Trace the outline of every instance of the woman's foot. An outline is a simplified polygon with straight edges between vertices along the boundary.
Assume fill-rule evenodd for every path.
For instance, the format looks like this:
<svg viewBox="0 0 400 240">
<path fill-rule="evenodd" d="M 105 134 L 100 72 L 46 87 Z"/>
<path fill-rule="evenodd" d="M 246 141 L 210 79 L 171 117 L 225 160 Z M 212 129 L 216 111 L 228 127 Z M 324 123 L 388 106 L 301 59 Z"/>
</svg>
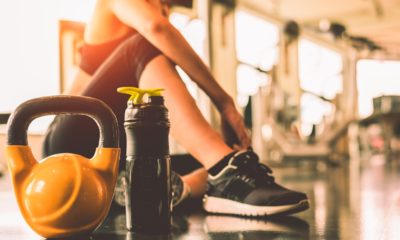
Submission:
<svg viewBox="0 0 400 240">
<path fill-rule="evenodd" d="M 220 172 L 215 175 L 209 175 L 207 191 L 203 201 L 203 206 L 206 211 L 211 213 L 228 214 L 246 216 L 267 216 L 281 214 L 292 214 L 309 208 L 309 202 L 307 196 L 303 193 L 287 189 L 276 183 L 273 176 L 271 176 L 272 172 L 270 168 L 258 162 L 258 157 L 253 151 L 240 151 L 230 158 L 229 162 Z"/>
<path fill-rule="evenodd" d="M 172 197 L 172 201 L 173 207 L 175 207 L 181 203 L 184 200 L 190 197 L 191 193 L 189 185 L 185 183 L 182 179 L 180 175 L 173 171 L 171 171 L 171 177 Z"/>
<path fill-rule="evenodd" d="M 171 171 L 171 177 L 172 199 L 172 203 L 173 207 L 175 207 L 190 196 L 190 187 L 182 180 L 181 176 L 176 173 L 173 171 Z M 117 180 L 117 184 L 115 192 L 114 200 L 119 206 L 124 207 L 125 207 L 125 188 L 126 186 L 125 171 L 121 171 L 119 175 Z"/>
</svg>

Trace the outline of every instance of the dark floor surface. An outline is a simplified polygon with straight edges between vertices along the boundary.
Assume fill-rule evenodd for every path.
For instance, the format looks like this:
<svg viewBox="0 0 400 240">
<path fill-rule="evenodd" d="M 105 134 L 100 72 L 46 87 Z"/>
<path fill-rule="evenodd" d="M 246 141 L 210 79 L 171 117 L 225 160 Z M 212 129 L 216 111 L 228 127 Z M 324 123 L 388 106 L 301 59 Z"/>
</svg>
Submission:
<svg viewBox="0 0 400 240">
<path fill-rule="evenodd" d="M 199 202 L 187 202 L 174 213 L 173 230 L 171 236 L 142 236 L 128 233 L 125 229 L 124 215 L 112 212 L 100 228 L 92 236 L 85 239 L 103 240 L 122 239 L 126 240 L 137 239 L 174 239 L 187 240 L 208 239 L 215 240 L 230 239 L 234 240 L 255 239 L 325 239 L 329 240 L 340 239 L 393 240 L 400 239 L 400 160 L 387 161 L 382 157 L 376 156 L 364 161 L 354 160 L 347 162 L 335 167 L 331 167 L 321 162 L 317 163 L 308 161 L 282 168 L 275 168 L 274 173 L 278 182 L 290 188 L 306 192 L 310 198 L 311 208 L 306 211 L 287 217 L 259 219 L 252 219 L 228 216 L 207 215 L 201 210 Z M 3 176 L 0 180 L 0 239 L 32 240 L 41 239 L 30 230 L 21 217 L 7 178 Z"/>
</svg>

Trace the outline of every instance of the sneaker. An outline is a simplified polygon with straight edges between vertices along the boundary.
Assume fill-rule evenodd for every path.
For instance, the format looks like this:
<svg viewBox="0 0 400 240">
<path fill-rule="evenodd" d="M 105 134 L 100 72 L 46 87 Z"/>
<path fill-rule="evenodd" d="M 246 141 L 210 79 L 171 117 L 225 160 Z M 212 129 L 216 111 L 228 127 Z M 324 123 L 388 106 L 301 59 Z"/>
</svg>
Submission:
<svg viewBox="0 0 400 240">
<path fill-rule="evenodd" d="M 190 188 L 182 179 L 180 175 L 173 171 L 171 171 L 171 176 L 172 196 L 172 201 L 173 207 L 175 207 L 181 203 L 184 200 L 190 197 Z"/>
<path fill-rule="evenodd" d="M 125 189 L 126 184 L 125 171 L 120 171 L 118 176 L 117 179 L 115 191 L 114 196 L 114 202 L 118 204 L 118 206 L 125 207 L 125 198 L 126 194 Z"/>
<path fill-rule="evenodd" d="M 190 196 L 190 187 L 185 183 L 183 181 L 180 175 L 179 175 L 173 171 L 171 171 L 171 176 L 172 198 L 172 203 L 173 207 L 177 206 L 177 205 Z M 119 206 L 125 207 L 125 187 L 127 182 L 125 176 L 125 171 L 121 171 L 118 177 L 115 191 L 114 200 Z"/>
<path fill-rule="evenodd" d="M 265 165 L 259 163 L 258 156 L 250 150 L 237 152 L 229 161 L 228 165 L 215 176 L 209 175 L 206 194 L 203 200 L 203 206 L 206 211 L 211 213 L 228 214 L 246 216 L 267 216 L 281 214 L 289 214 L 298 212 L 309 208 L 308 198 L 305 194 L 287 189 L 275 182 L 271 169 Z"/>
</svg>

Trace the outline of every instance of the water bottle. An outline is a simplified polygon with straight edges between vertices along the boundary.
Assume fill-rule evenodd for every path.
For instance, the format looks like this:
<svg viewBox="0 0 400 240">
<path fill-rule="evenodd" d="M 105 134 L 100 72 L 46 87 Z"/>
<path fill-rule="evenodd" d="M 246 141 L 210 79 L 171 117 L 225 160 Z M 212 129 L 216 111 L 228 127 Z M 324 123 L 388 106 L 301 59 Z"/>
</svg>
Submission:
<svg viewBox="0 0 400 240">
<path fill-rule="evenodd" d="M 136 233 L 147 234 L 168 234 L 171 230 L 171 212 L 172 208 L 171 199 L 170 165 L 169 144 L 168 139 L 170 124 L 168 118 L 168 111 L 164 104 L 164 99 L 161 93 L 162 89 L 143 90 L 131 87 L 118 88 L 118 92 L 130 94 L 131 98 L 128 101 L 124 122 L 126 137 L 126 196 L 125 200 L 127 229 Z M 145 103 L 142 99 L 144 95 L 148 95 L 148 99 Z"/>
</svg>

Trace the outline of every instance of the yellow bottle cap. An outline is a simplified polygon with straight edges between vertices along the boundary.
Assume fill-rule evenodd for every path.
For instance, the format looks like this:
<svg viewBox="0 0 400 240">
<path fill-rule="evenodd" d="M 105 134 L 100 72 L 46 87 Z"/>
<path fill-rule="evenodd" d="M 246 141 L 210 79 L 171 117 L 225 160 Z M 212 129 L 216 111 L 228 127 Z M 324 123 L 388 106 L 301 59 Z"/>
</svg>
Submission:
<svg viewBox="0 0 400 240">
<path fill-rule="evenodd" d="M 134 105 L 143 103 L 143 96 L 147 94 L 149 96 L 162 96 L 162 91 L 164 91 L 165 90 L 160 88 L 154 89 L 142 89 L 134 87 L 119 87 L 117 90 L 117 92 L 130 95 L 129 101 L 132 101 Z"/>
</svg>

